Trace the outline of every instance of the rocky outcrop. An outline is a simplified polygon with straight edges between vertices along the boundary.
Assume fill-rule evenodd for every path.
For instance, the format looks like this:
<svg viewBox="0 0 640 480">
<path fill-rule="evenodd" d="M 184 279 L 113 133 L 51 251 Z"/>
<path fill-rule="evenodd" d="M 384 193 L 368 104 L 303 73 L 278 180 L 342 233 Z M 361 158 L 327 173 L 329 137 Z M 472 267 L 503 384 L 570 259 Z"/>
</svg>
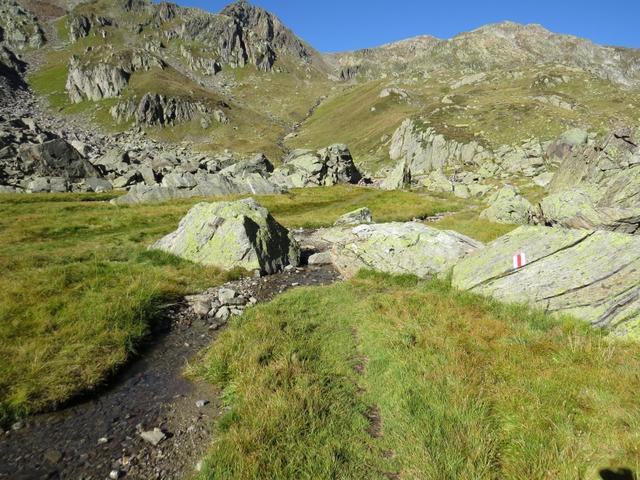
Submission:
<svg viewBox="0 0 640 480">
<path fill-rule="evenodd" d="M 78 41 L 79 39 L 88 37 L 93 30 L 97 34 L 102 34 L 104 37 L 104 27 L 114 26 L 115 22 L 111 19 L 103 16 L 94 15 L 90 17 L 83 15 L 74 15 L 68 20 L 69 34 L 69 39 L 72 43 Z"/>
<path fill-rule="evenodd" d="M 21 50 L 39 48 L 45 44 L 45 37 L 36 17 L 26 10 L 13 0 L 3 0 L 0 4 L 0 42 L 4 42 L 7 46 L 13 50 Z"/>
<path fill-rule="evenodd" d="M 241 268 L 266 274 L 271 274 L 281 271 L 288 265 L 298 266 L 300 253 L 298 244 L 285 228 L 275 221 L 268 211 L 251 198 L 234 202 L 204 203 L 194 206 L 181 221 L 177 230 L 154 244 L 150 248 L 164 251 L 194 262 L 227 270 Z"/>
<path fill-rule="evenodd" d="M 528 224 L 531 218 L 533 211 L 533 207 L 530 202 L 520 195 L 519 190 L 515 187 L 510 185 L 506 185 L 492 196 L 489 200 L 490 206 L 480 214 L 480 217 L 496 223 L 521 225 Z"/>
<path fill-rule="evenodd" d="M 147 71 L 153 68 L 165 68 L 164 62 L 147 51 L 138 49 L 129 51 L 111 52 L 107 56 L 106 52 L 99 52 L 99 58 L 96 62 L 92 58 L 84 59 L 74 56 L 70 59 L 68 76 L 66 84 L 66 89 L 72 102 L 79 103 L 86 99 L 96 101 L 108 98 L 118 97 L 128 84 L 131 75 L 136 71 Z"/>
<path fill-rule="evenodd" d="M 362 176 L 354 164 L 350 151 L 346 145 L 339 144 L 331 146 L 316 152 L 309 150 L 295 150 L 286 158 L 283 166 L 275 170 L 272 176 L 273 181 L 287 188 L 298 188 L 320 186 L 330 186 L 343 183 L 357 184 L 361 180 Z"/>
<path fill-rule="evenodd" d="M 351 277 L 361 269 L 368 269 L 395 274 L 409 274 L 425 278 L 447 273 L 461 259 L 482 246 L 481 243 L 455 232 L 437 230 L 420 223 L 403 223 L 373 224 L 350 227 L 338 227 L 318 230 L 309 241 L 319 245 L 326 245 L 330 249 L 332 262 L 344 276 Z"/>
<path fill-rule="evenodd" d="M 440 171 L 446 166 L 478 165 L 487 155 L 484 148 L 476 143 L 462 144 L 455 141 L 448 140 L 442 135 L 437 133 L 433 128 L 425 126 L 411 119 L 406 119 L 392 136 L 389 154 L 392 160 L 406 160 L 412 176 L 425 175 L 433 171 Z"/>
<path fill-rule="evenodd" d="M 216 58 L 217 56 L 215 52 L 207 52 L 203 54 L 195 54 L 183 45 L 181 45 L 180 50 L 182 56 L 186 59 L 189 69 L 195 72 L 199 72 L 205 75 L 216 75 L 222 71 L 222 66 Z"/>
<path fill-rule="evenodd" d="M 88 36 L 91 30 L 91 20 L 86 16 L 82 15 L 78 15 L 70 18 L 68 23 L 69 29 L 69 38 L 71 42 L 75 42 L 80 39 Z"/>
<path fill-rule="evenodd" d="M 457 265 L 453 272 L 453 285 L 458 288 L 494 297 L 502 301 L 518 303 L 530 303 L 548 312 L 572 315 L 589 323 L 595 327 L 607 329 L 619 335 L 640 335 L 640 238 L 619 233 L 524 226 L 510 233 L 477 251 Z M 513 268 L 512 257 L 519 252 L 526 253 L 527 265 L 518 269 Z"/>
<path fill-rule="evenodd" d="M 133 99 L 129 99 L 121 101 L 110 110 L 112 117 L 119 123 L 127 122 L 133 120 L 139 125 L 156 126 L 161 126 L 165 127 L 188 122 L 199 117 L 209 117 L 210 112 L 208 107 L 204 104 L 200 102 L 178 97 L 168 97 L 158 94 L 149 92 L 145 94 L 138 103 Z"/>
<path fill-rule="evenodd" d="M 632 208 L 616 208 L 599 206 L 593 199 L 599 196 L 597 192 L 586 190 L 581 187 L 559 193 L 553 194 L 542 200 L 536 209 L 534 221 L 549 226 L 595 230 L 607 230 L 629 234 L 640 234 L 640 207 Z"/>
<path fill-rule="evenodd" d="M 364 207 L 348 213 L 343 215 L 337 219 L 334 225 L 337 226 L 356 225 L 373 223 L 373 219 L 372 212 L 368 208 Z"/>
<path fill-rule="evenodd" d="M 0 104 L 7 100 L 12 93 L 16 90 L 27 88 L 23 79 L 23 75 L 26 70 L 26 64 L 16 57 L 16 55 L 9 49 L 3 46 L 0 46 L 0 93 L 2 97 L 0 100 Z"/>
<path fill-rule="evenodd" d="M 640 233 L 640 133 L 628 128 L 619 128 L 597 144 L 584 146 L 580 149 L 573 151 L 560 166 L 549 187 L 551 194 L 540 203 L 536 213 L 536 222 L 545 225 L 557 225 L 572 228 L 602 229 L 632 233 Z"/>
</svg>

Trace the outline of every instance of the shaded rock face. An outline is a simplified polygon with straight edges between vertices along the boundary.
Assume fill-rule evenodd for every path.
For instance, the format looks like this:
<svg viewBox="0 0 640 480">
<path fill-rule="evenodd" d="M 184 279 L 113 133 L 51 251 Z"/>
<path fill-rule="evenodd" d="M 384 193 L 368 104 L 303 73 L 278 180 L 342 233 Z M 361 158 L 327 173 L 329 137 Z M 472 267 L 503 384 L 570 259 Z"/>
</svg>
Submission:
<svg viewBox="0 0 640 480">
<path fill-rule="evenodd" d="M 151 93 L 145 94 L 137 105 L 133 100 L 122 101 L 112 108 L 110 113 L 116 121 L 123 122 L 134 119 L 137 124 L 152 126 L 173 126 L 177 124 L 189 122 L 194 119 L 199 115 L 204 115 L 208 113 L 207 107 L 203 104 L 199 102 L 195 102 L 180 98 L 172 97 Z"/>
<path fill-rule="evenodd" d="M 97 181 L 101 178 L 100 172 L 71 145 L 64 140 L 51 133 L 44 131 L 31 119 L 20 120 L 16 119 L 8 121 L 0 116 L 0 185 L 3 191 L 30 192 L 46 192 L 87 191 L 92 189 L 91 185 L 108 191 L 111 187 Z"/>
<path fill-rule="evenodd" d="M 96 101 L 106 98 L 118 97 L 128 84 L 131 74 L 136 71 L 147 71 L 153 68 L 165 68 L 164 62 L 147 51 L 137 49 L 132 51 L 113 52 L 101 58 L 101 62 L 95 63 L 88 60 L 82 60 L 75 56 L 70 59 L 68 78 L 66 84 L 66 89 L 72 102 L 79 103 L 86 99 Z"/>
<path fill-rule="evenodd" d="M 551 195 L 541 202 L 536 213 L 536 222 L 546 225 L 558 225 L 573 228 L 601 229 L 634 233 L 640 232 L 640 132 L 636 132 L 629 128 L 619 128 L 597 145 L 588 145 L 572 153 L 561 165 L 550 185 Z"/>
<path fill-rule="evenodd" d="M 463 257 L 481 247 L 481 243 L 455 232 L 437 230 L 420 223 L 405 223 L 371 224 L 348 228 L 342 227 L 320 230 L 315 234 L 319 243 L 323 242 L 331 246 L 332 261 L 338 270 L 346 277 L 351 277 L 361 269 L 368 269 L 395 274 L 410 274 L 425 278 L 447 273 Z"/>
<path fill-rule="evenodd" d="M 299 246 L 287 230 L 275 221 L 268 211 L 251 198 L 236 202 L 204 203 L 194 206 L 181 221 L 177 230 L 154 244 L 151 249 L 161 250 L 204 265 L 213 266 L 226 270 L 241 268 L 266 274 L 278 273 L 288 265 L 298 266 L 300 254 Z"/>
<path fill-rule="evenodd" d="M 458 264 L 453 270 L 453 285 L 458 288 L 494 297 L 502 301 L 533 304 L 548 312 L 572 315 L 589 323 L 595 327 L 607 329 L 617 334 L 636 336 L 640 335 L 640 238 L 620 233 L 524 226 L 512 232 L 479 250 Z M 520 252 L 525 252 L 528 263 L 524 268 L 513 270 L 512 256 Z"/>
<path fill-rule="evenodd" d="M 480 217 L 496 223 L 521 225 L 529 223 L 533 211 L 533 207 L 530 202 L 521 196 L 517 188 L 510 185 L 506 185 L 500 190 L 489 200 L 490 204 L 489 208 L 485 210 L 481 213 Z"/>
<path fill-rule="evenodd" d="M 22 76 L 26 70 L 26 64 L 17 58 L 13 52 L 4 46 L 0 46 L 0 93 L 2 93 L 4 98 L 0 99 L 0 103 L 4 100 L 16 90 L 27 88 Z"/>
<path fill-rule="evenodd" d="M 71 18 L 69 22 L 69 38 L 72 42 L 76 42 L 78 39 L 87 37 L 89 35 L 91 28 L 91 22 L 89 18 L 83 15 L 79 15 Z"/>
<path fill-rule="evenodd" d="M 234 19 L 240 26 L 243 33 L 243 40 L 248 60 L 261 70 L 270 71 L 276 59 L 276 52 L 286 53 L 305 61 L 310 61 L 314 55 L 313 50 L 298 38 L 287 28 L 283 25 L 279 19 L 261 8 L 255 7 L 244 1 L 229 4 L 221 13 Z"/>
<path fill-rule="evenodd" d="M 109 18 L 95 15 L 90 17 L 83 15 L 75 15 L 70 18 L 68 22 L 69 30 L 69 39 L 71 42 L 75 42 L 82 38 L 88 37 L 93 30 L 103 27 L 113 26 L 114 24 L 113 20 Z M 100 32 L 94 32 L 97 34 Z"/>
<path fill-rule="evenodd" d="M 295 150 L 285 160 L 285 164 L 273 172 L 272 180 L 288 188 L 298 188 L 320 186 L 330 186 L 342 183 L 356 184 L 363 178 L 354 163 L 347 145 L 337 144 L 315 152 L 308 150 Z"/>
<path fill-rule="evenodd" d="M 36 17 L 12 0 L 3 0 L 0 4 L 0 41 L 2 41 L 10 48 L 14 50 L 21 50 L 33 48 L 39 48 L 45 44 L 45 36 L 40 26 Z"/>
<path fill-rule="evenodd" d="M 60 177 L 65 178 L 71 181 L 78 181 L 85 178 L 100 176 L 92 164 L 83 158 L 72 146 L 62 139 L 55 139 L 41 144 L 21 146 L 18 154 L 23 163 L 23 167 L 26 174 L 42 177 Z"/>
</svg>

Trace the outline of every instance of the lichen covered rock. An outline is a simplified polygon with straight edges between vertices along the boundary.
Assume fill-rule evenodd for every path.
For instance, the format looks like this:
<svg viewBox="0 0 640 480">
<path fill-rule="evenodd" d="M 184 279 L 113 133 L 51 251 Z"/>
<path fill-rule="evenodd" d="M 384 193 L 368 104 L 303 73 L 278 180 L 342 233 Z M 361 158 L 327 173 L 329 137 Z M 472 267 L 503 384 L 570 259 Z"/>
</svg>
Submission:
<svg viewBox="0 0 640 480">
<path fill-rule="evenodd" d="M 458 264 L 453 271 L 453 285 L 458 288 L 494 297 L 502 301 L 518 303 L 530 303 L 552 313 L 570 314 L 597 327 L 607 329 L 621 335 L 640 336 L 640 237 L 611 232 L 523 226 L 477 251 Z M 513 269 L 512 257 L 519 252 L 525 253 L 528 264 L 520 269 Z"/>
<path fill-rule="evenodd" d="M 177 230 L 154 244 L 150 248 L 164 251 L 194 262 L 227 270 L 239 267 L 264 274 L 272 274 L 280 271 L 288 265 L 298 265 L 300 254 L 299 246 L 286 229 L 273 219 L 269 212 L 253 199 L 247 199 L 234 202 L 202 203 L 193 207 L 181 221 Z"/>
<path fill-rule="evenodd" d="M 346 277 L 351 277 L 361 269 L 368 269 L 395 274 L 411 274 L 423 278 L 444 274 L 466 255 L 481 247 L 481 243 L 455 232 L 438 230 L 419 223 L 410 222 L 406 223 L 371 224 L 348 228 L 340 227 L 319 231 L 316 235 L 319 241 L 331 245 L 332 260 L 337 269 Z"/>
<path fill-rule="evenodd" d="M 490 206 L 480 214 L 481 217 L 493 222 L 505 224 L 528 224 L 531 217 L 533 208 L 530 202 L 520 195 L 518 189 L 507 184 L 490 199 Z"/>
</svg>

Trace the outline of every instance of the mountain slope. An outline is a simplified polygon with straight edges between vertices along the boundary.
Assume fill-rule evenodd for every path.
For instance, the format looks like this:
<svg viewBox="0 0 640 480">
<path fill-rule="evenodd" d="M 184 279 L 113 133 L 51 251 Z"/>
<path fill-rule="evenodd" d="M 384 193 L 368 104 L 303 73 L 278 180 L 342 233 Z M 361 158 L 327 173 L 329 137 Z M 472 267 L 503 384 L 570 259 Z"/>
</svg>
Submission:
<svg viewBox="0 0 640 480">
<path fill-rule="evenodd" d="M 442 69 L 458 69 L 468 72 L 486 71 L 497 68 L 519 68 L 532 65 L 555 64 L 579 68 L 605 79 L 627 86 L 636 86 L 640 84 L 640 50 L 600 46 L 575 36 L 555 34 L 538 25 L 523 25 L 511 22 L 485 26 L 470 32 L 460 34 L 449 40 L 440 40 L 433 37 L 419 37 L 366 50 L 328 55 L 328 61 L 340 68 L 359 72 L 363 77 L 374 77 L 395 72 L 401 69 L 412 71 L 434 71 Z"/>
</svg>

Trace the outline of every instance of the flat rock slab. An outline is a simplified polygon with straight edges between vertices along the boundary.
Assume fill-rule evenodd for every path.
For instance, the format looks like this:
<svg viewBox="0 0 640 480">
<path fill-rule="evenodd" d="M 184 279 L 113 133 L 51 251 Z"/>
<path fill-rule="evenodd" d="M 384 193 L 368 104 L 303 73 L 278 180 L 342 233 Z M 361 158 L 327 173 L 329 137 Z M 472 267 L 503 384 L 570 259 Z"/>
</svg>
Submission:
<svg viewBox="0 0 640 480">
<path fill-rule="evenodd" d="M 453 285 L 458 288 L 494 297 L 502 301 L 517 303 L 530 303 L 552 313 L 570 314 L 596 327 L 605 328 L 620 335 L 640 336 L 640 237 L 611 232 L 523 226 L 477 251 L 456 265 L 453 271 Z M 528 263 L 520 269 L 513 269 L 513 256 L 524 252 Z"/>
<path fill-rule="evenodd" d="M 348 278 L 352 276 L 362 269 L 368 269 L 395 274 L 411 274 L 423 278 L 431 277 L 448 272 L 459 260 L 484 245 L 479 242 L 455 232 L 438 230 L 416 222 L 401 223 L 372 224 L 353 227 L 339 227 L 321 230 L 315 233 L 315 243 L 324 243 L 331 246 L 331 257 L 334 264 L 341 274 Z"/>
</svg>

